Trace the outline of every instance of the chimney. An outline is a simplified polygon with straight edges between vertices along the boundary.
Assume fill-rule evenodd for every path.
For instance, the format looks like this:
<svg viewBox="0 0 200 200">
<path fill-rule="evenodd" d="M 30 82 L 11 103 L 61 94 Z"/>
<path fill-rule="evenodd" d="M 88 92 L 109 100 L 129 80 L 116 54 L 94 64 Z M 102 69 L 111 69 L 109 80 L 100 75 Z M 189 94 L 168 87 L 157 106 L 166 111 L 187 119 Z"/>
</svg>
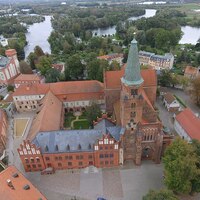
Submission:
<svg viewBox="0 0 200 200">
<path fill-rule="evenodd" d="M 9 179 L 7 179 L 7 185 L 12 189 L 14 189 L 14 187 L 11 180 Z"/>
</svg>

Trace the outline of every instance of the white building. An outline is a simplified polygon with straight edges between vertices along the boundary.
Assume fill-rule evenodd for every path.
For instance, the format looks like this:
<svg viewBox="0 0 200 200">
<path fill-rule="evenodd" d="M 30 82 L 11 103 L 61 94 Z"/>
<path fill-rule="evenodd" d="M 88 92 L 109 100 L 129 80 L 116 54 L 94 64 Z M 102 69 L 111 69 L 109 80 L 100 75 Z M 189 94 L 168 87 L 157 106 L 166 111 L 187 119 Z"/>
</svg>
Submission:
<svg viewBox="0 0 200 200">
<path fill-rule="evenodd" d="M 13 84 L 14 80 L 14 79 L 20 72 L 19 62 L 17 57 L 17 53 L 16 50 L 12 49 L 7 49 L 5 53 L 7 57 L 5 57 L 0 55 L 0 85 L 4 85 Z"/>
<path fill-rule="evenodd" d="M 174 112 L 179 110 L 180 109 L 180 105 L 176 98 L 172 95 L 174 94 L 172 94 L 168 92 L 169 93 L 164 94 L 163 97 L 163 103 L 165 107 L 166 107 L 169 112 Z"/>
<path fill-rule="evenodd" d="M 175 130 L 181 138 L 182 138 L 188 141 L 189 143 L 192 139 L 196 139 L 200 141 L 200 118 L 195 115 L 188 107 L 187 109 L 186 109 L 180 113 L 175 117 L 174 126 Z"/>
</svg>

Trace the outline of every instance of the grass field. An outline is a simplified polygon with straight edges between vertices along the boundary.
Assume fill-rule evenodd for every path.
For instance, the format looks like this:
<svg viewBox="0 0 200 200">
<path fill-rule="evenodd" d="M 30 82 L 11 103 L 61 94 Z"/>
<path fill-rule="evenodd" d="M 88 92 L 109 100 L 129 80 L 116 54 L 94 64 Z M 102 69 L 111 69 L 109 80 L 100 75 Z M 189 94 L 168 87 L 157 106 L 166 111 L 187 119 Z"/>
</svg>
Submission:
<svg viewBox="0 0 200 200">
<path fill-rule="evenodd" d="M 74 129 L 89 129 L 89 122 L 86 120 L 82 121 L 75 121 L 74 124 Z"/>
<path fill-rule="evenodd" d="M 14 132 L 15 130 L 15 134 L 18 138 L 19 137 L 23 135 L 27 125 L 29 119 L 27 118 L 23 118 L 19 119 L 15 119 L 15 128 Z"/>
<path fill-rule="evenodd" d="M 188 19 L 189 18 L 193 18 L 195 17 L 196 19 L 200 19 L 200 12 L 196 12 L 195 10 L 199 10 L 200 8 L 200 4 L 196 3 L 192 3 L 188 4 L 183 4 L 177 9 L 179 10 L 186 13 Z"/>
</svg>

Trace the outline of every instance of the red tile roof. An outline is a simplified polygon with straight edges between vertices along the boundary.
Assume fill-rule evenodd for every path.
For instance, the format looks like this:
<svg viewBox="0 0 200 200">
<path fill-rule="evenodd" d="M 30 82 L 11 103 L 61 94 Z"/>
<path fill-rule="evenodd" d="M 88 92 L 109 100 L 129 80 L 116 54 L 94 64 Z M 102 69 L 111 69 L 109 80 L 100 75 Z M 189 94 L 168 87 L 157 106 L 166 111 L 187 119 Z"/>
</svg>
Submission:
<svg viewBox="0 0 200 200">
<path fill-rule="evenodd" d="M 172 93 L 168 92 L 165 94 L 164 93 L 164 98 L 168 104 L 170 104 L 176 100 L 176 99 L 173 95 Z"/>
<path fill-rule="evenodd" d="M 180 113 L 176 116 L 176 119 L 178 122 L 190 137 L 191 139 L 195 139 L 200 140 L 200 118 L 196 117 L 196 115 L 188 108 L 185 109 L 185 110 Z"/>
<path fill-rule="evenodd" d="M 43 131 L 47 131 L 60 130 L 61 120 L 62 106 L 62 102 L 50 91 L 49 91 L 42 101 L 41 104 L 42 104 L 41 108 L 39 112 L 36 116 L 33 121 L 27 138 L 31 140 L 35 137 L 38 132 Z"/>
<path fill-rule="evenodd" d="M 116 71 L 106 71 L 104 75 L 105 79 L 105 88 L 110 89 L 116 89 L 121 87 L 121 78 L 124 74 L 125 66 L 122 70 Z M 144 80 L 144 87 L 153 86 L 157 86 L 157 78 L 156 71 L 152 69 L 143 69 L 145 70 L 141 70 L 141 75 Z"/>
<path fill-rule="evenodd" d="M 104 91 L 103 83 L 100 82 L 95 80 L 90 80 L 92 81 L 77 81 L 61 82 L 45 84 L 33 84 L 29 86 L 21 85 L 16 90 L 13 95 L 14 96 L 32 95 L 36 95 L 47 94 L 48 91 L 50 91 L 55 95 L 58 97 L 63 95 L 66 96 L 66 100 L 72 101 L 77 100 L 92 99 L 95 97 L 101 98 L 98 96 L 100 95 L 102 99 L 104 97 L 101 95 Z"/>
<path fill-rule="evenodd" d="M 198 68 L 197 68 L 190 66 L 186 66 L 185 71 L 185 75 L 195 75 L 193 76 L 197 75 L 198 71 Z"/>
<path fill-rule="evenodd" d="M 31 182 L 27 179 L 13 166 L 10 166 L 4 170 L 0 173 L 0 199 L 3 200 L 39 200 L 39 199 L 43 200 L 47 200 L 44 195 L 40 193 L 40 191 L 36 188 L 34 186 Z M 25 185 L 29 185 L 30 188 L 27 190 L 23 189 Z M 11 187 L 7 184 L 8 180 L 12 181 L 11 182 L 10 185 L 12 186 Z M 17 177 L 13 177 L 14 174 L 18 174 L 18 176 Z M 11 188 L 13 185 L 14 189 Z"/>
<path fill-rule="evenodd" d="M 17 77 L 16 77 L 14 81 L 16 82 L 19 81 L 40 81 L 41 79 L 41 77 L 39 75 L 35 74 L 21 74 Z"/>
</svg>

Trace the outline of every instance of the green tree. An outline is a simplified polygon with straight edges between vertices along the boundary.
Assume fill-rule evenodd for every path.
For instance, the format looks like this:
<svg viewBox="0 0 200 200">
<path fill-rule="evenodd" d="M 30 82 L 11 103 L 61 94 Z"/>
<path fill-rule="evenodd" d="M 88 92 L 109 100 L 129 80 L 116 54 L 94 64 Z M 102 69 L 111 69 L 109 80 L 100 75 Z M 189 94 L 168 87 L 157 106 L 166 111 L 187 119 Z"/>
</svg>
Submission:
<svg viewBox="0 0 200 200">
<path fill-rule="evenodd" d="M 7 87 L 7 91 L 10 92 L 10 91 L 14 92 L 14 86 L 12 85 L 8 85 Z"/>
<path fill-rule="evenodd" d="M 178 198 L 174 195 L 172 191 L 168 190 L 162 190 L 158 191 L 150 190 L 147 195 L 146 194 L 143 198 L 143 200 L 178 200 Z"/>
<path fill-rule="evenodd" d="M 163 70 L 159 76 L 158 75 L 158 79 L 159 85 L 164 86 L 171 86 L 172 81 L 172 77 L 170 71 L 168 70 Z"/>
<path fill-rule="evenodd" d="M 36 53 L 31 52 L 27 58 L 28 62 L 33 70 L 34 69 L 36 68 L 35 62 L 37 59 L 36 55 L 34 54 Z"/>
<path fill-rule="evenodd" d="M 49 69 L 50 69 L 52 65 L 52 61 L 50 57 L 45 56 L 41 56 L 40 58 L 39 56 L 38 63 L 37 65 L 36 63 L 36 67 L 40 70 L 42 75 L 45 75 Z"/>
<path fill-rule="evenodd" d="M 193 140 L 192 142 L 192 146 L 194 147 L 196 155 L 197 155 L 198 161 L 197 159 L 196 165 L 199 171 L 200 169 L 200 142 L 197 140 Z M 200 171 L 197 176 L 192 180 L 192 189 L 191 193 L 198 192 L 200 192 Z"/>
<path fill-rule="evenodd" d="M 33 73 L 31 68 L 30 65 L 29 65 L 24 61 L 20 61 L 19 65 L 20 63 L 20 72 L 23 74 L 32 74 Z"/>
<path fill-rule="evenodd" d="M 48 70 L 45 75 L 45 80 L 47 83 L 58 82 L 60 79 L 60 72 L 57 70 L 53 68 L 52 68 Z"/>
<path fill-rule="evenodd" d="M 192 96 L 194 99 L 197 105 L 200 106 L 200 77 L 199 76 L 193 80 L 192 83 Z"/>
<path fill-rule="evenodd" d="M 120 64 L 118 62 L 114 60 L 114 62 L 113 60 L 111 64 L 110 65 L 110 69 L 115 71 L 120 69 Z"/>
<path fill-rule="evenodd" d="M 90 124 L 93 125 L 93 121 L 94 121 L 98 118 L 96 117 L 101 117 L 101 113 L 102 115 L 101 111 L 100 106 L 94 102 L 93 104 L 92 102 L 92 105 L 86 108 L 86 117 Z"/>
<path fill-rule="evenodd" d="M 192 192 L 192 182 L 196 177 L 199 173 L 196 164 L 198 161 L 195 151 L 192 145 L 188 143 L 184 140 L 178 138 L 166 149 L 165 154 L 163 160 L 164 164 L 165 182 L 166 186 L 171 190 L 178 193 L 188 193 Z"/>
<path fill-rule="evenodd" d="M 81 79 L 79 78 L 84 76 L 83 75 L 84 65 L 82 64 L 80 56 L 77 54 L 74 55 L 68 58 L 70 59 L 67 60 L 66 67 L 67 65 L 65 72 L 65 74 L 71 78 L 72 79 Z"/>
<path fill-rule="evenodd" d="M 37 58 L 38 58 L 45 55 L 41 47 L 39 46 L 35 46 L 34 51 L 35 54 Z"/>
</svg>

